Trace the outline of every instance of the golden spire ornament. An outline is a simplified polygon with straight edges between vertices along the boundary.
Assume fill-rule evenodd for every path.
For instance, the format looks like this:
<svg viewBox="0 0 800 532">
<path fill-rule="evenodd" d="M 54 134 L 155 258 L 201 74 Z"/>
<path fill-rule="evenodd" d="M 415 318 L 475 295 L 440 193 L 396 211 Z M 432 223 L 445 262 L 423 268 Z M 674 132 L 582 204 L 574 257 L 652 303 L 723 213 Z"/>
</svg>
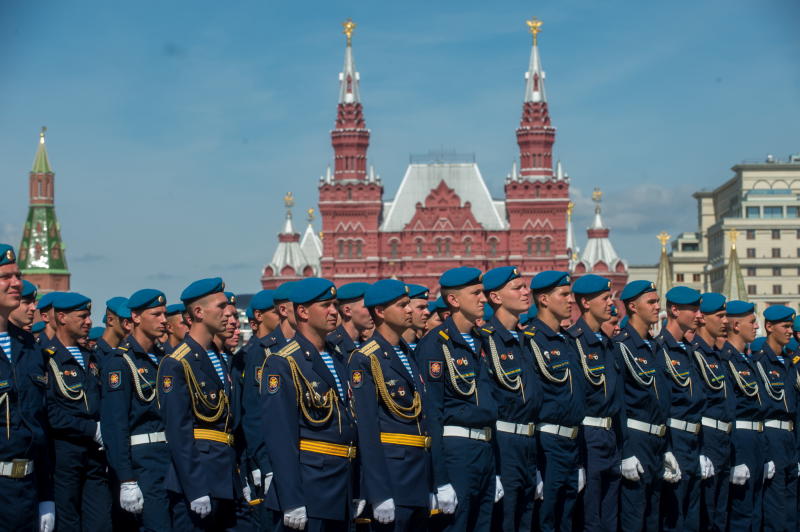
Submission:
<svg viewBox="0 0 800 532">
<path fill-rule="evenodd" d="M 292 192 L 287 192 L 287 193 L 284 197 L 284 203 L 287 208 L 289 208 L 293 207 L 294 203 L 294 199 L 293 194 Z"/>
<path fill-rule="evenodd" d="M 346 36 L 347 40 L 347 46 L 351 45 L 352 35 L 357 25 L 353 20 L 349 18 L 344 22 L 342 24 L 343 28 L 343 32 Z"/>
<path fill-rule="evenodd" d="M 526 23 L 529 28 L 529 32 L 533 35 L 533 44 L 536 45 L 537 43 L 537 38 L 538 34 L 541 30 L 541 26 L 543 25 L 543 22 L 535 17 L 534 16 L 531 20 L 527 20 Z"/>
<path fill-rule="evenodd" d="M 662 248 L 662 252 L 666 252 L 666 249 L 667 243 L 671 237 L 666 231 L 661 231 L 656 237 L 661 243 Z"/>
<path fill-rule="evenodd" d="M 730 242 L 730 246 L 731 250 L 735 250 L 736 248 L 736 243 L 739 233 L 739 232 L 736 228 L 732 228 L 728 231 L 728 235 Z"/>
<path fill-rule="evenodd" d="M 568 220 L 571 220 L 575 204 L 571 201 L 569 201 L 567 205 L 567 212 Z"/>
<path fill-rule="evenodd" d="M 41 127 L 40 136 L 40 144 L 44 144 L 45 142 L 45 137 L 47 129 L 46 125 Z"/>
<path fill-rule="evenodd" d="M 314 216 L 315 210 L 312 208 L 310 208 L 306 211 L 307 215 L 307 219 L 309 223 L 313 221 L 314 220 Z"/>
</svg>

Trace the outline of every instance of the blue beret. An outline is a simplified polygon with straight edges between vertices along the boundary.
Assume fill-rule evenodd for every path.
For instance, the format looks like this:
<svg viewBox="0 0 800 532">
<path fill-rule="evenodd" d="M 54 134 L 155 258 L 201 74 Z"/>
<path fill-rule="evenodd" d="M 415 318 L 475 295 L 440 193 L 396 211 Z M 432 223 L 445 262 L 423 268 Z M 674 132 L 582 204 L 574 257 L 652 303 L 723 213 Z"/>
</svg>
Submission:
<svg viewBox="0 0 800 532">
<path fill-rule="evenodd" d="M 34 322 L 31 328 L 31 333 L 36 334 L 43 331 L 46 327 L 46 322 L 42 321 Z"/>
<path fill-rule="evenodd" d="M 488 303 L 484 303 L 484 312 L 483 319 L 484 321 L 488 321 L 493 317 L 494 313 L 494 309 Z"/>
<path fill-rule="evenodd" d="M 26 299 L 35 299 L 37 294 L 37 288 L 34 284 L 27 280 L 23 280 L 22 283 L 23 285 L 21 293 L 21 298 Z"/>
<path fill-rule="evenodd" d="M 428 300 L 429 296 L 429 289 L 422 285 L 412 284 L 408 284 L 409 292 L 408 296 L 412 299 L 421 299 Z"/>
<path fill-rule="evenodd" d="M 562 286 L 568 286 L 570 283 L 570 277 L 568 272 L 549 270 L 538 273 L 532 280 L 530 286 L 531 290 L 536 291 L 546 290 Z"/>
<path fill-rule="evenodd" d="M 766 342 L 767 338 L 762 336 L 757 338 L 750 344 L 750 348 L 751 352 L 757 352 L 761 350 Z"/>
<path fill-rule="evenodd" d="M 792 353 L 796 351 L 800 345 L 796 339 L 795 338 L 791 338 L 788 343 L 784 347 L 784 352 L 788 354 Z"/>
<path fill-rule="evenodd" d="M 226 291 L 224 293 L 229 305 L 234 305 L 235 307 L 236 301 L 236 295 L 232 292 Z"/>
<path fill-rule="evenodd" d="M 7 244 L 0 244 L 0 265 L 13 264 L 16 262 L 16 256 L 13 247 Z"/>
<path fill-rule="evenodd" d="M 306 304 L 333 299 L 336 297 L 336 289 L 334 284 L 330 281 L 326 279 L 314 277 L 307 277 L 294 283 L 291 290 L 290 299 L 293 303 L 302 304 Z"/>
<path fill-rule="evenodd" d="M 705 314 L 711 314 L 726 309 L 726 298 L 722 294 L 710 292 L 711 293 L 705 293 L 701 295 L 700 311 Z"/>
<path fill-rule="evenodd" d="M 257 310 L 262 311 L 274 308 L 274 290 L 261 290 L 252 297 L 249 308 L 253 310 Z"/>
<path fill-rule="evenodd" d="M 538 308 L 534 305 L 532 305 L 525 314 L 520 315 L 520 322 L 522 325 L 526 325 L 534 319 L 538 314 Z"/>
<path fill-rule="evenodd" d="M 629 283 L 624 287 L 620 295 L 620 299 L 623 301 L 628 301 L 636 298 L 645 293 L 655 292 L 656 288 L 653 282 L 642 280 L 637 280 Z"/>
<path fill-rule="evenodd" d="M 223 292 L 225 287 L 224 283 L 220 277 L 214 277 L 195 281 L 185 288 L 181 294 L 180 299 L 185 303 L 195 300 L 208 295 Z"/>
<path fill-rule="evenodd" d="M 796 317 L 793 323 L 793 331 L 796 332 L 800 332 L 800 316 L 799 316 L 797 317 Z"/>
<path fill-rule="evenodd" d="M 755 308 L 754 304 L 749 302 L 738 300 L 732 300 L 726 304 L 726 309 L 729 316 L 741 316 L 748 315 L 754 312 Z"/>
<path fill-rule="evenodd" d="M 612 317 L 615 317 L 619 315 L 619 313 L 617 307 L 617 306 L 612 304 L 611 306 L 610 313 Z"/>
<path fill-rule="evenodd" d="M 251 321 L 255 319 L 254 312 L 252 308 L 253 307 L 248 306 L 245 310 L 245 314 L 247 319 Z"/>
<path fill-rule="evenodd" d="M 442 274 L 439 280 L 439 283 L 442 288 L 457 288 L 477 284 L 481 282 L 482 274 L 479 269 L 471 267 L 462 266 L 448 270 Z"/>
<path fill-rule="evenodd" d="M 91 311 L 91 300 L 87 297 L 81 294 L 73 292 L 61 293 L 54 299 L 53 304 L 54 309 L 58 311 L 74 311 L 87 310 Z"/>
<path fill-rule="evenodd" d="M 105 329 L 104 327 L 92 327 L 89 332 L 88 336 L 88 340 L 96 340 L 102 337 L 103 333 L 104 333 Z"/>
<path fill-rule="evenodd" d="M 50 292 L 43 295 L 40 299 L 37 305 L 37 309 L 41 311 L 45 311 L 49 309 L 52 305 L 54 299 L 63 292 Z"/>
<path fill-rule="evenodd" d="M 113 297 L 106 301 L 106 308 L 111 311 L 116 315 L 121 316 L 121 313 L 124 314 L 129 311 L 127 306 L 128 300 L 124 297 L 116 296 L 118 297 Z"/>
<path fill-rule="evenodd" d="M 701 295 L 698 290 L 683 286 L 678 286 L 670 289 L 665 296 L 667 302 L 670 303 L 680 305 L 700 305 Z"/>
<path fill-rule="evenodd" d="M 786 306 L 780 305 L 773 305 L 764 310 L 763 314 L 766 321 L 771 322 L 782 322 L 789 321 L 793 322 L 795 318 L 795 314 L 794 310 Z"/>
<path fill-rule="evenodd" d="M 127 302 L 128 309 L 133 310 L 142 310 L 166 305 L 166 298 L 162 291 L 154 289 L 142 289 L 131 295 Z"/>
<path fill-rule="evenodd" d="M 608 279 L 598 275 L 592 274 L 588 274 L 582 276 L 574 282 L 572 289 L 574 294 L 583 295 L 593 294 L 611 290 L 611 281 Z"/>
<path fill-rule="evenodd" d="M 393 279 L 386 279 L 378 281 L 370 286 L 367 290 L 364 297 L 364 305 L 368 307 L 373 307 L 379 305 L 384 305 L 392 302 L 399 298 L 409 294 L 409 289 L 407 285 L 401 281 Z"/>
<path fill-rule="evenodd" d="M 170 316 L 184 313 L 186 308 L 183 303 L 177 303 L 166 306 L 166 316 Z"/>
<path fill-rule="evenodd" d="M 431 313 L 436 312 L 442 310 L 447 310 L 447 306 L 440 295 L 437 299 L 428 303 L 428 309 Z"/>
<path fill-rule="evenodd" d="M 348 283 L 341 286 L 337 289 L 337 298 L 340 302 L 353 301 L 364 298 L 367 290 L 370 286 L 370 283 L 360 282 L 354 282 L 352 283 Z"/>
<path fill-rule="evenodd" d="M 628 315 L 625 315 L 620 321 L 619 326 L 621 329 L 626 327 L 627 326 L 629 322 L 629 318 Z"/>
<path fill-rule="evenodd" d="M 291 297 L 292 288 L 295 281 L 288 281 L 278 286 L 274 293 L 273 298 L 275 302 L 290 301 Z"/>
<path fill-rule="evenodd" d="M 485 273 L 483 279 L 484 291 L 491 291 L 499 289 L 505 285 L 509 281 L 520 277 L 519 270 L 514 266 L 505 266 L 494 268 Z"/>
</svg>

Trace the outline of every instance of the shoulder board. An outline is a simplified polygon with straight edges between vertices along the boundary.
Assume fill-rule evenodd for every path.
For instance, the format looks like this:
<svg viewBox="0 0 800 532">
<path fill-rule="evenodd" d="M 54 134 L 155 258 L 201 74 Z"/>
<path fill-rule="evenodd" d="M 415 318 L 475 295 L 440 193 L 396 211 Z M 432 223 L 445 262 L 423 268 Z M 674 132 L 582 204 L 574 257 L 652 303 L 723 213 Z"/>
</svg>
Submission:
<svg viewBox="0 0 800 532">
<path fill-rule="evenodd" d="M 286 345 L 276 354 L 282 357 L 286 357 L 291 354 L 299 350 L 300 346 L 296 340 L 292 340 L 291 342 Z"/>
<path fill-rule="evenodd" d="M 795 355 L 792 360 L 793 364 L 797 364 L 800 359 L 800 355 Z"/>
<path fill-rule="evenodd" d="M 361 353 L 368 356 L 380 349 L 380 346 L 378 342 L 374 340 L 372 340 L 360 348 L 356 350 Z"/>
<path fill-rule="evenodd" d="M 568 335 L 572 337 L 577 339 L 578 338 L 583 334 L 583 332 L 582 328 L 578 327 L 579 328 L 570 328 L 566 331 Z"/>
<path fill-rule="evenodd" d="M 49 347 L 44 350 L 47 354 L 51 356 L 55 355 L 56 351 L 56 349 Z"/>
<path fill-rule="evenodd" d="M 192 351 L 186 343 L 183 343 L 177 347 L 170 356 L 172 358 L 178 361 L 182 360 L 185 356 Z"/>
<path fill-rule="evenodd" d="M 533 337 L 534 335 L 535 337 L 536 332 L 535 328 L 530 327 L 530 328 L 527 329 L 523 331 L 524 335 Z"/>
<path fill-rule="evenodd" d="M 127 345 L 125 346 L 118 346 L 117 350 L 125 352 L 128 350 Z"/>
<path fill-rule="evenodd" d="M 450 339 L 449 335 L 442 330 L 440 330 L 438 334 L 445 340 L 449 340 Z"/>
<path fill-rule="evenodd" d="M 493 334 L 495 331 L 494 327 L 492 325 L 488 325 L 488 324 L 482 327 L 481 326 L 481 331 L 485 332 L 489 334 Z"/>
</svg>

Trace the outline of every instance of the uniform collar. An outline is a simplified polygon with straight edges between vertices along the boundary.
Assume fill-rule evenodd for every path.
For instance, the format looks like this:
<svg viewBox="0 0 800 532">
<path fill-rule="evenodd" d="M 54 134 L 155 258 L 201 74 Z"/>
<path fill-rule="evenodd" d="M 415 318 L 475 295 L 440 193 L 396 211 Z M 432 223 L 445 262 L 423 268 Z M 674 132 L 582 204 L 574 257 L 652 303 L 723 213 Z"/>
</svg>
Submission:
<svg viewBox="0 0 800 532">
<path fill-rule="evenodd" d="M 490 319 L 488 323 L 497 333 L 505 343 L 518 342 L 522 341 L 514 337 L 511 333 L 499 320 L 496 315 Z"/>
<path fill-rule="evenodd" d="M 587 324 L 583 317 L 579 317 L 575 324 L 567 330 L 568 333 L 575 338 L 580 338 L 581 336 L 587 345 L 598 345 L 607 346 L 609 340 L 600 332 L 602 340 L 595 333 Z"/>
<path fill-rule="evenodd" d="M 449 336 L 452 342 L 461 346 L 467 349 L 472 350 L 462 336 L 462 334 L 456 326 L 452 318 L 453 317 L 448 317 L 445 321 L 442 326 Z M 472 330 L 468 333 L 463 334 L 472 334 Z"/>
<path fill-rule="evenodd" d="M 650 347 L 631 324 L 627 324 L 623 329 L 620 335 L 624 339 L 625 336 L 630 337 L 632 341 L 633 341 L 637 348 L 644 348 L 652 351 L 655 347 L 651 345 L 656 339 L 650 338 L 646 339 L 651 343 Z"/>
<path fill-rule="evenodd" d="M 704 354 L 717 354 L 717 349 L 709 345 L 700 335 L 696 335 L 694 340 L 691 345 L 693 349 L 701 350 Z"/>
<path fill-rule="evenodd" d="M 552 339 L 559 338 L 562 336 L 560 332 L 555 332 L 547 325 L 537 317 L 533 319 L 532 324 L 538 332 L 540 332 L 545 335 L 548 339 Z"/>
<path fill-rule="evenodd" d="M 257 340 L 259 341 L 264 348 L 269 348 L 275 345 L 282 346 L 287 343 L 287 341 L 279 325 L 275 329 Z"/>
<path fill-rule="evenodd" d="M 685 351 L 683 352 L 688 352 L 688 346 L 686 350 L 682 348 L 671 334 L 666 328 L 667 327 L 663 327 L 657 339 L 662 343 L 666 345 L 671 349 Z M 686 345 L 685 341 L 683 345 Z"/>
</svg>

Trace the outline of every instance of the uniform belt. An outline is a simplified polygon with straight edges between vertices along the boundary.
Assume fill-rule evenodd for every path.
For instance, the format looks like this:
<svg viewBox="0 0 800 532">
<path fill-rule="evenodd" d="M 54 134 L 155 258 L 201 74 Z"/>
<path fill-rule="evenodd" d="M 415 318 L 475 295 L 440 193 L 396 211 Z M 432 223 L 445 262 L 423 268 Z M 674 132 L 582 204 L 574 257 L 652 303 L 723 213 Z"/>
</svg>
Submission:
<svg viewBox="0 0 800 532">
<path fill-rule="evenodd" d="M 491 440 L 491 428 L 488 427 L 480 429 L 476 429 L 450 425 L 443 426 L 443 436 L 448 437 L 460 437 L 473 439 L 487 442 Z"/>
<path fill-rule="evenodd" d="M 609 417 L 595 417 L 587 416 L 583 418 L 582 424 L 586 426 L 597 427 L 605 429 L 610 429 L 612 425 L 612 419 Z"/>
<path fill-rule="evenodd" d="M 496 430 L 501 432 L 529 436 L 533 436 L 535 432 L 535 423 L 521 424 L 498 420 L 496 423 Z"/>
<path fill-rule="evenodd" d="M 301 439 L 299 445 L 300 450 L 351 459 L 356 458 L 356 448 L 355 446 L 325 442 L 316 440 Z"/>
<path fill-rule="evenodd" d="M 764 427 L 764 423 L 759 421 L 735 420 L 735 428 L 738 430 L 750 430 L 759 432 L 763 432 Z"/>
<path fill-rule="evenodd" d="M 698 423 L 692 423 L 674 418 L 669 418 L 668 424 L 670 428 L 676 429 L 694 434 L 699 434 L 701 425 Z"/>
<path fill-rule="evenodd" d="M 430 436 L 415 435 L 398 433 L 390 433 L 380 432 L 380 440 L 382 443 L 417 447 L 430 448 L 431 444 L 431 440 Z"/>
<path fill-rule="evenodd" d="M 536 426 L 536 430 L 542 432 L 572 439 L 576 438 L 579 432 L 579 427 L 556 425 L 558 424 L 541 423 Z"/>
<path fill-rule="evenodd" d="M 664 437 L 666 434 L 666 425 L 660 424 L 652 424 L 629 418 L 628 417 L 626 424 L 628 428 L 643 432 L 660 437 Z"/>
<path fill-rule="evenodd" d="M 787 431 L 793 431 L 794 425 L 792 421 L 786 421 L 778 420 L 772 419 L 774 420 L 767 420 L 764 424 L 765 427 L 779 429 Z"/>
<path fill-rule="evenodd" d="M 130 438 L 130 445 L 132 446 L 152 443 L 156 443 L 167 442 L 165 432 L 154 432 L 144 434 L 132 435 Z M 195 429 L 198 430 L 204 430 L 202 429 Z"/>
<path fill-rule="evenodd" d="M 233 446 L 234 441 L 234 437 L 232 434 L 220 431 L 209 429 L 200 429 L 194 428 L 194 438 L 198 439 L 214 441 L 226 444 L 226 445 Z"/>
<path fill-rule="evenodd" d="M 8 477 L 17 479 L 22 478 L 32 473 L 34 469 L 34 463 L 32 460 L 22 459 L 15 459 L 10 462 L 0 462 L 0 476 Z M 13 508 L 8 510 L 13 511 Z"/>
<path fill-rule="evenodd" d="M 732 423 L 720 421 L 715 419 L 706 417 L 701 417 L 701 424 L 706 427 L 714 428 L 715 429 L 726 433 L 730 433 L 732 428 Z"/>
</svg>

